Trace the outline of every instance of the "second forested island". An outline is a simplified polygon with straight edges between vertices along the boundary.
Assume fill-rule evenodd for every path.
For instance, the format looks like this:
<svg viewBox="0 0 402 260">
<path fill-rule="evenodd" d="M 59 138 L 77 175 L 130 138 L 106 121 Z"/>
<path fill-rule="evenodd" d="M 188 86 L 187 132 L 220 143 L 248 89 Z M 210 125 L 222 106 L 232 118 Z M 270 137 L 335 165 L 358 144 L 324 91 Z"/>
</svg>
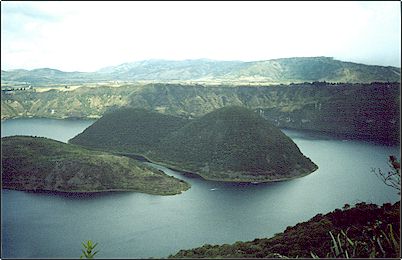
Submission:
<svg viewBox="0 0 402 260">
<path fill-rule="evenodd" d="M 195 173 L 208 180 L 243 182 L 263 182 L 284 180 L 304 176 L 316 170 L 318 166 L 305 156 L 301 152 L 295 143 L 272 124 L 253 111 L 243 107 L 223 107 L 201 117 L 192 120 L 141 109 L 127 108 L 107 113 L 82 133 L 73 138 L 68 142 L 91 148 L 110 152 L 131 153 L 143 156 L 151 161 L 179 170 Z"/>
</svg>

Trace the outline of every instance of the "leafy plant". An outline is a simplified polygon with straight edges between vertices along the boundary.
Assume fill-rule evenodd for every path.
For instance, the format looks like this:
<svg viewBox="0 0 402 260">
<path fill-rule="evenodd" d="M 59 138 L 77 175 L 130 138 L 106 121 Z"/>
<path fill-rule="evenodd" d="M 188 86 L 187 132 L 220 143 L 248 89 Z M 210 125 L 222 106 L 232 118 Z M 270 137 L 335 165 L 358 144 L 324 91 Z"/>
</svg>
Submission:
<svg viewBox="0 0 402 260">
<path fill-rule="evenodd" d="M 384 231 L 380 227 L 380 221 L 377 221 L 372 228 L 367 230 L 370 231 L 370 237 L 366 240 L 357 239 L 353 241 L 348 237 L 347 233 L 342 230 L 336 235 L 329 231 L 331 238 L 331 251 L 326 254 L 325 258 L 349 258 L 362 257 L 377 258 L 394 257 L 399 255 L 400 249 L 399 244 L 400 238 L 394 233 L 392 224 L 388 224 Z M 310 252 L 311 256 L 316 259 L 320 257 L 313 252 Z"/>
<path fill-rule="evenodd" d="M 84 253 L 80 256 L 80 259 L 83 259 L 85 256 L 85 259 L 94 259 L 95 254 L 96 254 L 100 251 L 93 251 L 97 245 L 99 243 L 92 244 L 94 243 L 90 240 L 89 240 L 85 242 L 87 243 L 82 242 L 84 249 L 80 250 Z"/>
<path fill-rule="evenodd" d="M 343 230 L 341 230 L 341 232 L 336 236 L 336 240 L 335 238 L 331 231 L 329 231 L 332 241 L 331 251 L 331 255 L 327 255 L 327 256 L 331 256 L 337 258 L 346 258 L 355 257 L 356 254 L 357 244 L 351 240 Z"/>
</svg>

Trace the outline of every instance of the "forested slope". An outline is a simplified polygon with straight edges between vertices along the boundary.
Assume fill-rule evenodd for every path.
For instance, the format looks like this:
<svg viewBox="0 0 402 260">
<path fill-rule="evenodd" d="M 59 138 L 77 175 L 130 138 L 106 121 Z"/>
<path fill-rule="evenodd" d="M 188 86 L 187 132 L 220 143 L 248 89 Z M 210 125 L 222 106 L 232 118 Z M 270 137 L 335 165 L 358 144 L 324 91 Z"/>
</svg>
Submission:
<svg viewBox="0 0 402 260">
<path fill-rule="evenodd" d="M 116 88 L 106 87 L 88 88 L 84 87 L 71 91 L 60 91 L 34 92 L 22 91 L 11 94 L 3 94 L 1 98 L 1 115 L 2 119 L 21 117 L 78 118 L 100 118 L 106 111 L 121 107 L 130 107 L 143 108 L 181 117 L 192 118 L 201 116 L 218 108 L 235 105 L 258 110 L 262 116 L 269 120 L 279 127 L 287 127 L 297 129 L 307 129 L 344 135 L 354 138 L 360 138 L 379 141 L 387 143 L 399 143 L 400 107 L 400 83 L 340 84 L 333 84 L 322 82 L 307 83 L 273 86 L 229 86 L 209 87 L 201 85 L 161 84 L 137 85 L 128 85 Z"/>
</svg>

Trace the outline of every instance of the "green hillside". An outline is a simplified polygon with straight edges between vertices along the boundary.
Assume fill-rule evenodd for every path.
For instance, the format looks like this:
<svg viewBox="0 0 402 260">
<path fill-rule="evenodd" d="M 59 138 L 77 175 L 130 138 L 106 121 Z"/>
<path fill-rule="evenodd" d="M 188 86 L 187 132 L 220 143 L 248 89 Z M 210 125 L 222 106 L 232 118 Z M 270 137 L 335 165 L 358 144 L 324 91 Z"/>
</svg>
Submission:
<svg viewBox="0 0 402 260">
<path fill-rule="evenodd" d="M 188 120 L 139 109 L 124 109 L 106 114 L 82 133 L 70 140 L 71 143 L 108 151 L 140 154 L 151 160 L 180 170 L 194 172 L 207 179 L 229 181 L 271 181 L 303 176 L 316 170 L 317 166 L 304 156 L 290 138 L 284 135 L 281 131 L 252 111 L 242 107 L 231 107 L 220 109 L 193 120 Z"/>
<path fill-rule="evenodd" d="M 400 202 L 393 204 L 385 204 L 381 207 L 374 204 L 367 204 L 363 202 L 350 209 L 348 204 L 342 209 L 337 209 L 325 215 L 319 214 L 308 221 L 297 224 L 270 238 L 258 238 L 252 241 L 244 242 L 239 241 L 233 244 L 215 245 L 206 244 L 201 247 L 185 250 L 180 250 L 177 254 L 169 256 L 169 258 L 238 258 L 312 258 L 312 253 L 319 258 L 378 258 L 399 259 L 400 255 Z M 332 233 L 335 240 L 330 237 Z"/>
<path fill-rule="evenodd" d="M 277 128 L 254 112 L 248 109 L 240 107 L 224 107 L 193 120 L 177 131 L 170 134 L 163 139 L 158 149 L 151 153 L 149 157 L 177 168 L 197 173 L 207 179 L 230 181 L 263 181 L 278 180 L 306 175 L 316 170 L 317 166 L 302 154 L 294 142 Z"/>
<path fill-rule="evenodd" d="M 118 191 L 134 191 L 152 194 L 165 195 L 178 194 L 188 189 L 190 185 L 182 181 L 139 163 L 132 159 L 103 152 L 91 151 L 74 145 L 62 143 L 51 139 L 23 136 L 2 137 L 2 188 L 8 189 L 42 191 L 83 192 Z"/>
<path fill-rule="evenodd" d="M 251 77 L 265 79 L 274 83 L 291 83 L 320 81 L 335 82 L 362 83 L 393 81 L 400 81 L 400 69 L 395 67 L 389 67 L 361 64 L 336 60 L 330 57 L 299 57 L 295 58 L 287 58 L 250 62 L 238 71 L 235 71 L 230 74 L 231 77 Z"/>
<path fill-rule="evenodd" d="M 187 120 L 182 118 L 149 111 L 144 109 L 126 108 L 107 113 L 99 120 L 69 141 L 71 144 L 78 144 L 83 146 L 117 152 L 122 152 L 143 154 L 147 154 L 150 150 L 157 149 L 161 139 L 169 133 L 178 129 L 186 124 Z"/>
</svg>

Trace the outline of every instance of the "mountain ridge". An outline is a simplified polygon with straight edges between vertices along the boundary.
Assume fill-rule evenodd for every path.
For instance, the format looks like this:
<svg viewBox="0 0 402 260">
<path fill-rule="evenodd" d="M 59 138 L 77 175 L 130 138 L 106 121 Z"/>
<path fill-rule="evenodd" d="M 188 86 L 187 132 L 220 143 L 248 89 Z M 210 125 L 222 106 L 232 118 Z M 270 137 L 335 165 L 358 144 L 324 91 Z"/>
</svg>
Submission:
<svg viewBox="0 0 402 260">
<path fill-rule="evenodd" d="M 254 61 L 230 61 L 203 59 L 169 60 L 154 59 L 123 63 L 118 65 L 105 67 L 93 72 L 65 72 L 60 70 L 45 68 L 30 70 L 1 70 L 1 82 L 53 83 L 92 82 L 121 80 L 130 81 L 155 81 L 164 82 L 187 81 L 204 82 L 269 83 L 273 84 L 310 82 L 318 81 L 360 83 L 381 82 L 400 82 L 401 71 L 399 67 L 372 65 L 337 60 L 332 57 L 317 56 L 319 57 L 296 57 Z"/>
<path fill-rule="evenodd" d="M 204 85 L 176 84 L 146 84 L 142 85 L 128 84 L 118 87 L 110 86 L 82 87 L 69 91 L 55 90 L 42 92 L 26 91 L 3 91 L 1 98 L 1 119 L 40 117 L 45 118 L 73 118 L 90 119 L 99 118 L 107 111 L 122 107 L 130 107 L 141 108 L 186 118 L 194 118 L 199 117 L 215 109 L 230 105 L 243 106 L 260 112 L 262 116 L 273 123 L 278 127 L 318 131 L 344 136 L 344 138 L 360 139 L 384 142 L 390 144 L 400 144 L 400 83 L 340 84 L 314 82 L 307 83 L 283 85 L 251 86 L 246 85 L 230 86 L 225 85 L 210 87 Z"/>
</svg>

